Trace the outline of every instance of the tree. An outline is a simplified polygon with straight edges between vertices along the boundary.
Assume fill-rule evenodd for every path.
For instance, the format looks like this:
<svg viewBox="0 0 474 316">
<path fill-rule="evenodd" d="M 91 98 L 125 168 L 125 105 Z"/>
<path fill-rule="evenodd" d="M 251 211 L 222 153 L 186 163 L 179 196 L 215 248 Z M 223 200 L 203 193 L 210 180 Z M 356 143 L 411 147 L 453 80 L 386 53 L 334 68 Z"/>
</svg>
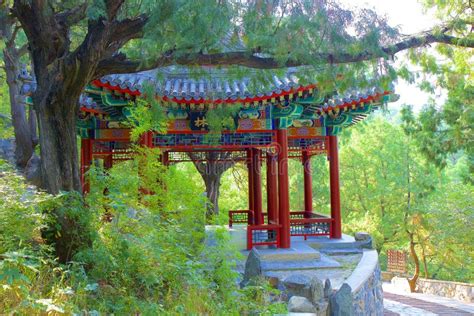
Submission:
<svg viewBox="0 0 474 316">
<path fill-rule="evenodd" d="M 326 80 L 340 73 L 348 74 L 344 78 L 361 78 L 367 68 L 380 69 L 379 59 L 388 57 L 408 48 L 425 46 L 432 43 L 441 43 L 470 47 L 474 46 L 472 38 L 458 38 L 450 34 L 451 27 L 431 31 L 419 36 L 401 37 L 371 10 L 361 10 L 358 15 L 343 9 L 332 1 L 311 2 L 289 1 L 270 3 L 251 1 L 245 4 L 231 1 L 222 2 L 204 1 L 198 4 L 187 1 L 153 2 L 115 1 L 73 2 L 34 1 L 28 2 L 16 0 L 11 13 L 19 20 L 28 39 L 37 85 L 33 98 L 40 133 L 41 167 L 45 188 L 52 193 L 57 193 L 61 190 L 79 190 L 80 186 L 75 133 L 75 121 L 80 93 L 91 80 L 106 74 L 131 72 L 174 64 L 189 65 L 241 66 L 264 69 L 269 69 L 305 65 L 327 65 L 325 74 L 320 72 L 320 85 L 334 85 L 334 80 Z M 246 50 L 224 52 L 218 42 L 224 35 L 237 29 L 236 24 L 241 29 L 236 31 L 246 39 Z M 140 60 L 129 59 L 125 53 L 127 49 L 143 52 Z M 84 35 L 73 39 L 71 33 L 79 28 Z M 355 29 L 357 34 L 349 35 L 348 28 Z M 141 42 L 134 41 L 143 38 Z"/>
<path fill-rule="evenodd" d="M 417 124 L 415 137 L 422 151 L 430 161 L 435 163 L 441 169 L 447 165 L 448 158 L 460 151 L 464 151 L 468 158 L 470 173 L 474 173 L 474 156 L 473 147 L 474 132 L 473 128 L 474 120 L 474 65 L 473 67 L 474 50 L 468 48 L 444 45 L 439 45 L 430 50 L 411 49 L 408 55 L 411 62 L 421 68 L 422 77 L 418 78 L 408 71 L 408 76 L 403 76 L 411 82 L 418 82 L 421 89 L 433 93 L 439 88 L 444 89 L 447 94 L 447 100 L 441 105 L 436 99 L 424 107 L 416 118 Z M 467 41 L 474 39 L 474 22 L 472 18 L 474 9 L 472 1 L 454 0 L 448 1 L 430 0 L 424 2 L 427 9 L 434 9 L 439 19 L 445 21 L 445 25 L 440 27 L 439 32 L 449 28 L 452 35 L 463 38 Z M 474 178 L 466 177 L 463 181 L 474 183 Z"/>
<path fill-rule="evenodd" d="M 20 77 L 21 71 L 21 58 L 27 54 L 27 44 L 18 45 L 21 29 L 15 18 L 6 14 L 7 6 L 7 2 L 0 2 L 0 40 L 4 41 L 3 54 L 3 59 L 4 65 L 1 67 L 4 69 L 10 97 L 10 109 L 12 117 L 12 124 L 14 129 L 15 141 L 15 157 L 17 165 L 21 168 L 25 167 L 33 153 L 34 148 L 36 141 L 36 119 L 33 111 L 31 109 L 28 116 L 26 110 L 26 104 L 22 102 Z"/>
<path fill-rule="evenodd" d="M 205 152 L 205 159 L 200 159 L 196 153 L 189 152 L 188 154 L 203 180 L 206 188 L 206 195 L 210 203 L 207 208 L 207 218 L 208 218 L 219 213 L 219 201 L 221 180 L 223 173 L 236 164 L 232 159 L 232 152 Z"/>
</svg>

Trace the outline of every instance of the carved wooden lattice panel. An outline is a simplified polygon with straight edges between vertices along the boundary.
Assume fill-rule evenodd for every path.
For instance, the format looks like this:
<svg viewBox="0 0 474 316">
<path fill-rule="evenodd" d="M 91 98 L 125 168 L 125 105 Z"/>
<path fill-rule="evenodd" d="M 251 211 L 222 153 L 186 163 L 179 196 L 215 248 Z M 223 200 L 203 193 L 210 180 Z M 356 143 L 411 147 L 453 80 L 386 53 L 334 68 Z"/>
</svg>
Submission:
<svg viewBox="0 0 474 316">
<path fill-rule="evenodd" d="M 406 252 L 403 251 L 391 249 L 387 251 L 387 272 L 406 273 L 407 271 L 407 256 Z"/>
</svg>

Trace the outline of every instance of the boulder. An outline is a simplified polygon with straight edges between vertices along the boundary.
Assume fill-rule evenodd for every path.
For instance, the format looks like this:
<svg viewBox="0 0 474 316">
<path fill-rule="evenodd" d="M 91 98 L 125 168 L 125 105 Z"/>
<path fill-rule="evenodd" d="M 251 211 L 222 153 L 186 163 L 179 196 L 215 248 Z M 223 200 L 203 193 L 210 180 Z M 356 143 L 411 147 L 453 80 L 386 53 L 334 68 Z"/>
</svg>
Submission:
<svg viewBox="0 0 474 316">
<path fill-rule="evenodd" d="M 324 285 L 323 294 L 325 299 L 329 299 L 332 293 L 332 286 L 330 280 L 331 279 L 326 279 Z"/>
<path fill-rule="evenodd" d="M 310 282 L 310 287 L 311 295 L 310 300 L 311 300 L 313 304 L 317 304 L 322 301 L 324 300 L 324 286 L 321 280 L 316 277 L 313 277 Z"/>
<path fill-rule="evenodd" d="M 291 314 L 291 312 L 296 313 L 315 313 L 316 311 L 315 307 L 313 305 L 306 297 L 296 296 L 292 296 L 289 301 L 288 304 L 288 310 Z"/>
<path fill-rule="evenodd" d="M 329 305 L 328 301 L 321 301 L 316 304 L 314 304 L 315 308 L 315 312 L 317 316 L 327 316 L 329 311 Z"/>
<path fill-rule="evenodd" d="M 257 252 L 253 249 L 252 249 L 249 254 L 246 261 L 245 266 L 245 270 L 243 279 L 241 283 L 241 286 L 247 286 L 253 278 L 254 279 L 259 278 L 263 276 L 261 259 Z"/>
<path fill-rule="evenodd" d="M 358 241 L 366 241 L 370 239 L 371 239 L 371 237 L 369 233 L 365 232 L 356 232 L 354 236 L 355 240 Z"/>
<path fill-rule="evenodd" d="M 41 161 L 40 157 L 34 154 L 33 155 L 29 160 L 26 166 L 24 171 L 25 173 L 26 180 L 32 184 L 38 187 L 42 187 L 41 172 Z"/>
<path fill-rule="evenodd" d="M 310 299 L 312 298 L 311 285 L 312 278 L 306 275 L 302 274 L 292 274 L 286 278 L 282 282 L 286 292 L 288 293 L 288 296 L 299 296 L 304 297 Z"/>
<path fill-rule="evenodd" d="M 374 245 L 373 244 L 373 240 L 369 233 L 365 232 L 356 232 L 354 236 L 355 241 L 359 243 L 361 248 L 373 249 Z"/>
<path fill-rule="evenodd" d="M 341 287 L 336 293 L 331 296 L 330 303 L 330 315 L 333 316 L 345 315 L 346 316 L 352 316 L 354 311 L 353 306 L 352 288 L 345 282 Z"/>
</svg>

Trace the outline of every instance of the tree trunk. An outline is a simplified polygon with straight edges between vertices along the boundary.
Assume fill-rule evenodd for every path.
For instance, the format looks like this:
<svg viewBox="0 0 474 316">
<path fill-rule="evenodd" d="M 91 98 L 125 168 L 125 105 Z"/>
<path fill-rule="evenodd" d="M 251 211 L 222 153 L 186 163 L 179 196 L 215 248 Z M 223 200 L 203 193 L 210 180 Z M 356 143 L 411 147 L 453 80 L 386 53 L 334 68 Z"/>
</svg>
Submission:
<svg viewBox="0 0 474 316">
<path fill-rule="evenodd" d="M 42 182 L 43 186 L 49 193 L 57 194 L 61 191 L 75 191 L 80 192 L 81 188 L 79 169 L 75 124 L 76 116 L 75 107 L 68 107 L 64 105 L 77 103 L 79 97 L 75 98 L 74 93 L 67 97 L 57 91 L 59 84 L 45 94 L 36 94 L 34 99 L 38 120 Z M 78 250 L 91 245 L 90 222 L 84 219 L 87 214 L 83 213 L 79 218 L 75 212 L 69 212 L 69 205 L 79 206 L 81 202 L 73 201 L 77 197 L 73 195 L 66 198 L 58 208 L 50 210 L 55 222 L 46 229 L 44 236 L 54 247 L 56 255 L 61 263 L 65 263 L 71 260 Z M 84 208 L 85 213 L 88 210 Z"/>
<path fill-rule="evenodd" d="M 55 91 L 48 91 L 47 97 L 40 98 L 36 98 L 35 103 L 38 113 L 39 138 L 41 157 L 41 169 L 43 185 L 48 192 L 53 194 L 57 194 L 61 191 L 76 191 L 80 192 L 81 188 L 78 158 L 75 120 L 76 122 L 76 112 L 71 108 L 64 105 L 78 102 L 78 98 L 70 97 L 59 98 Z"/>
<path fill-rule="evenodd" d="M 202 160 L 202 157 L 195 153 L 190 152 L 188 154 L 202 178 L 206 187 L 206 195 L 209 200 L 209 203 L 206 212 L 206 217 L 209 218 L 219 213 L 219 208 L 218 201 L 220 193 L 220 181 L 223 173 L 236 163 L 232 161 L 230 152 L 220 152 L 214 151 L 205 153 L 205 160 Z"/>
<path fill-rule="evenodd" d="M 31 140 L 34 148 L 35 148 L 39 141 L 37 130 L 37 118 L 35 110 L 30 106 L 29 110 L 28 119 L 29 128 L 31 136 Z"/>
<path fill-rule="evenodd" d="M 218 201 L 220 193 L 220 181 L 222 176 L 222 172 L 221 174 L 201 174 L 202 177 L 205 183 L 206 189 L 206 195 L 209 201 L 209 206 L 208 204 L 207 210 L 206 217 L 209 218 L 213 215 L 219 215 L 219 208 Z"/>
<path fill-rule="evenodd" d="M 5 69 L 10 98 L 10 105 L 15 138 L 15 157 L 16 163 L 20 168 L 24 168 L 34 152 L 34 147 L 26 112 L 26 105 L 22 103 L 20 98 L 21 96 L 21 84 L 18 80 L 18 76 L 20 71 L 20 65 L 19 61 L 20 57 L 14 47 L 6 47 L 3 52 L 4 54 Z"/>
<path fill-rule="evenodd" d="M 425 248 L 422 244 L 422 260 L 424 268 L 424 276 L 425 278 L 429 278 L 429 275 L 427 263 L 425 249 Z"/>
<path fill-rule="evenodd" d="M 420 266 L 418 257 L 416 253 L 415 246 L 415 244 L 413 234 L 410 234 L 410 254 L 414 261 L 415 266 L 415 270 L 413 276 L 410 278 L 408 278 L 408 282 L 410 287 L 410 292 L 415 292 L 416 288 L 417 279 L 419 278 Z"/>
</svg>

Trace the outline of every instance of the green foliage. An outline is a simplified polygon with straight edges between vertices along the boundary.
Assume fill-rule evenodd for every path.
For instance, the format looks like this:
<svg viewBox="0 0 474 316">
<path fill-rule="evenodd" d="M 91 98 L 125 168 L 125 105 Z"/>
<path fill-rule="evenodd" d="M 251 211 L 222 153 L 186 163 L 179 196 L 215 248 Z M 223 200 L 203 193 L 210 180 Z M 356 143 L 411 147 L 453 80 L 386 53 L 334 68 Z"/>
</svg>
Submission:
<svg viewBox="0 0 474 316">
<path fill-rule="evenodd" d="M 40 213 L 41 208 L 47 198 L 44 194 L 34 192 L 33 188 L 28 188 L 21 177 L 15 174 L 12 168 L 4 161 L 0 159 L 0 193 L 3 197 L 0 201 L 0 253 L 15 251 L 21 248 L 34 245 L 38 246 L 41 239 L 41 231 L 45 226 L 46 217 Z"/>
<path fill-rule="evenodd" d="M 9 98 L 8 87 L 7 83 L 5 79 L 6 75 L 3 69 L 0 69 L 0 84 L 0 138 L 13 138 L 13 128 L 11 119 Z"/>
<path fill-rule="evenodd" d="M 438 170 L 424 154 L 424 149 L 413 136 L 417 133 L 418 122 L 407 107 L 402 113 L 404 123 L 401 127 L 378 117 L 365 124 L 359 125 L 352 130 L 349 140 L 341 146 L 340 156 L 341 166 L 341 191 L 344 231 L 350 233 L 358 231 L 369 231 L 374 238 L 377 248 L 384 258 L 386 249 L 408 249 L 409 232 L 413 232 L 416 244 L 416 250 L 422 262 L 427 262 L 427 277 L 471 282 L 473 278 L 473 270 L 470 263 L 474 249 L 470 242 L 473 236 L 464 229 L 473 218 L 472 197 L 473 190 L 472 185 L 459 181 L 466 165 L 459 159 L 460 166 L 448 164 L 444 171 Z"/>
<path fill-rule="evenodd" d="M 166 132 L 167 124 L 167 117 L 164 109 L 158 101 L 154 97 L 153 86 L 145 86 L 145 99 L 140 98 L 135 101 L 130 108 L 131 112 L 131 115 L 129 123 L 132 129 L 131 138 L 134 141 L 138 141 L 140 136 L 149 131 Z"/>
</svg>

